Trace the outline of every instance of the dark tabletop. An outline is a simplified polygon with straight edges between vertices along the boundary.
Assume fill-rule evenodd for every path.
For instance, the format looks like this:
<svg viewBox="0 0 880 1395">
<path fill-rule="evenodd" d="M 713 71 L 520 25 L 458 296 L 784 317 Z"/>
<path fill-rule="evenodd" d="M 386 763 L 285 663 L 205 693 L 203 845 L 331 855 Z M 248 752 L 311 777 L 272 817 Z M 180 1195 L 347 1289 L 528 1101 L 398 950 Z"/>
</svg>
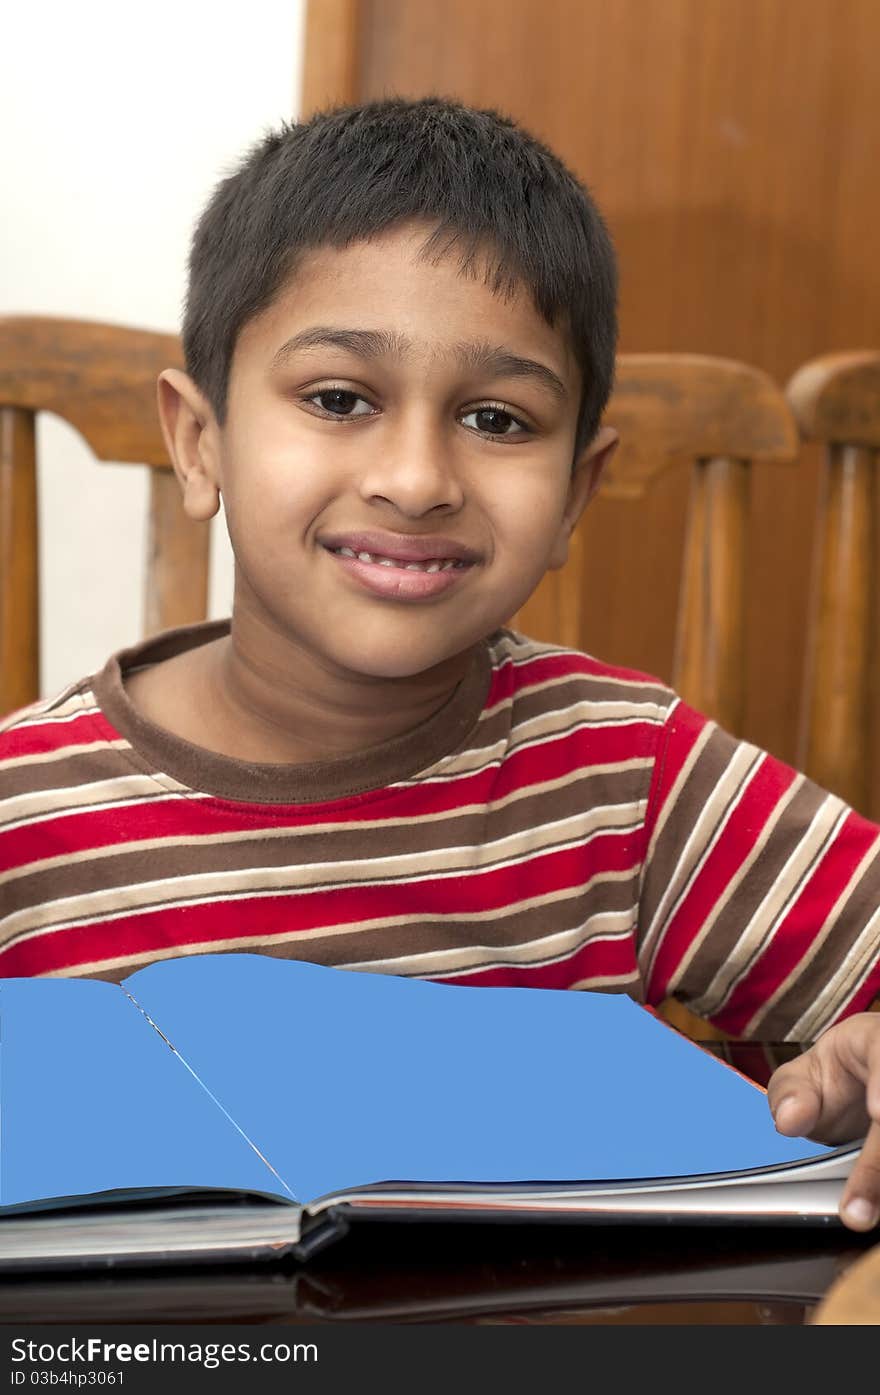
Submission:
<svg viewBox="0 0 880 1395">
<path fill-rule="evenodd" d="M 304 1264 L 263 1262 L 259 1265 L 48 1274 L 0 1281 L 0 1322 L 245 1323 L 304 1324 L 350 1322 L 581 1323 L 802 1324 L 834 1282 L 877 1241 L 836 1227 L 631 1225 L 431 1224 L 374 1222 L 362 1224 Z"/>
</svg>

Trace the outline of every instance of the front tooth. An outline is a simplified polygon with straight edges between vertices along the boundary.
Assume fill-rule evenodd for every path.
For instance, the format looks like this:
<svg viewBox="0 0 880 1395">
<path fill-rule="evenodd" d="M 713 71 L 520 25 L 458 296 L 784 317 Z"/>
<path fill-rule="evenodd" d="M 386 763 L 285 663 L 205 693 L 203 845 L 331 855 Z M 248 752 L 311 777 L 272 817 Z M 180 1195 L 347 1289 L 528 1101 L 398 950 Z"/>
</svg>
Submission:
<svg viewBox="0 0 880 1395">
<path fill-rule="evenodd" d="M 439 561 L 432 561 L 425 570 L 429 573 L 436 572 L 440 570 L 443 564 Z"/>
<path fill-rule="evenodd" d="M 414 563 L 405 564 L 404 569 L 416 570 L 421 571 L 424 569 L 424 564 L 417 563 L 413 562 Z"/>
<path fill-rule="evenodd" d="M 387 558 L 380 558 L 378 564 L 379 565 L 389 567 L 393 567 L 397 564 L 391 559 Z"/>
<path fill-rule="evenodd" d="M 374 560 L 372 555 L 367 552 L 358 552 L 357 555 L 358 559 L 364 562 L 371 562 Z"/>
<path fill-rule="evenodd" d="M 338 549 L 340 555 L 351 557 L 356 557 L 357 555 L 353 550 L 344 546 Z"/>
</svg>

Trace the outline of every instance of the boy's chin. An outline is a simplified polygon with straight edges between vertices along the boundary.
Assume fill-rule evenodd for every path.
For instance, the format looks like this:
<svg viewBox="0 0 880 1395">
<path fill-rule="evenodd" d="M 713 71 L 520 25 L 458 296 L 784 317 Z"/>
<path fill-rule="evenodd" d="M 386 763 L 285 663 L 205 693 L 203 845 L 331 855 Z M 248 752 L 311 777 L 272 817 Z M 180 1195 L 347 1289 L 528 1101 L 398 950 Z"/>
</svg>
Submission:
<svg viewBox="0 0 880 1395">
<path fill-rule="evenodd" d="M 447 665 L 453 667 L 464 661 L 473 646 L 468 644 L 463 651 L 458 647 L 451 653 L 448 646 L 424 644 L 420 645 L 360 645 L 358 650 L 347 655 L 343 665 L 350 670 L 363 676 L 377 679 L 400 680 L 413 679 Z"/>
</svg>

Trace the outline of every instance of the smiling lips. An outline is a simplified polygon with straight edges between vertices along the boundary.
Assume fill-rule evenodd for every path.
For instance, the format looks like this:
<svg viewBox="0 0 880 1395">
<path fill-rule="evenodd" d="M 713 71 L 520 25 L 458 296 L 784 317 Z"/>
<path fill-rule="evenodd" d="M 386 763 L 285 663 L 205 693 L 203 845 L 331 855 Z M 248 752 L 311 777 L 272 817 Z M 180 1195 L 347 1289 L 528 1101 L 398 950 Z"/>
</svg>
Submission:
<svg viewBox="0 0 880 1395">
<path fill-rule="evenodd" d="M 466 563 L 454 559 L 444 560 L 435 558 L 425 562 L 406 562 L 386 556 L 374 555 L 366 551 L 357 552 L 347 547 L 336 549 L 329 549 L 337 555 L 355 558 L 364 563 L 406 570 L 413 570 L 428 573 L 433 573 L 466 567 Z"/>
<path fill-rule="evenodd" d="M 360 586 L 374 594 L 388 599 L 410 601 L 426 600 L 446 591 L 468 572 L 479 559 L 478 553 L 453 540 L 436 536 L 424 537 L 369 533 L 359 533 L 324 539 L 322 545 Z"/>
</svg>

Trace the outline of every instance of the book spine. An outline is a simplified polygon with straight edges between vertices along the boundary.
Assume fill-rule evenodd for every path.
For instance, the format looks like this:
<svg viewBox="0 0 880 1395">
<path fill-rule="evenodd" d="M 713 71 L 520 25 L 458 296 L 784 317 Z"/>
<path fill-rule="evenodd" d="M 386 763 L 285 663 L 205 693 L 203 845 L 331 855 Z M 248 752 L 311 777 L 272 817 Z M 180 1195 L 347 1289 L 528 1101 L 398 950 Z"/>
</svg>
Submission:
<svg viewBox="0 0 880 1395">
<path fill-rule="evenodd" d="M 340 1210 L 332 1207 L 307 1221 L 304 1214 L 302 1218 L 303 1230 L 300 1241 L 290 1246 L 287 1252 L 299 1261 L 305 1261 L 328 1245 L 342 1238 L 349 1231 L 349 1222 Z"/>
</svg>

